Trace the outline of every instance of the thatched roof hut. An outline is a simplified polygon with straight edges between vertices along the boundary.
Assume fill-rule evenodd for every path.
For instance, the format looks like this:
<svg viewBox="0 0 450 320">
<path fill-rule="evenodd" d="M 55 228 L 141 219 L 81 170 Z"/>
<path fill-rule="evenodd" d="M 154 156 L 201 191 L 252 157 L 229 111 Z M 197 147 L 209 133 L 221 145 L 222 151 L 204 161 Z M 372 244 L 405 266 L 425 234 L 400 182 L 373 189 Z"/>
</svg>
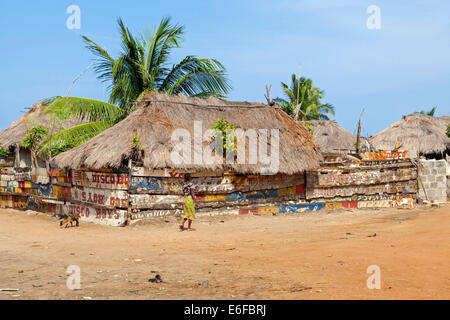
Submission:
<svg viewBox="0 0 450 320">
<path fill-rule="evenodd" d="M 20 118 L 11 123 L 8 127 L 0 131 L 0 142 L 2 142 L 2 146 L 4 149 L 8 149 L 14 148 L 17 144 L 19 147 L 23 137 L 26 135 L 27 130 L 36 125 L 42 125 L 48 128 L 52 125 L 52 119 L 49 108 L 45 102 L 40 102 L 35 104 Z M 68 128 L 87 122 L 79 119 L 72 119 L 68 121 L 68 123 L 64 124 L 64 128 Z"/>
<path fill-rule="evenodd" d="M 446 135 L 446 128 L 449 122 L 449 117 L 433 117 L 422 114 L 413 114 L 405 116 L 392 124 L 387 128 L 375 135 L 370 137 L 371 143 L 377 148 L 381 150 L 393 150 L 397 142 L 401 149 L 408 151 L 409 157 L 415 157 L 419 155 L 444 154 L 450 150 L 450 139 Z"/>
<path fill-rule="evenodd" d="M 111 167 L 115 168 L 123 166 L 127 159 L 133 158 L 133 138 L 138 137 L 142 154 L 140 160 L 145 168 L 160 169 L 169 168 L 183 170 L 225 170 L 245 174 L 260 173 L 261 163 L 250 164 L 246 160 L 245 164 L 214 162 L 210 164 L 181 163 L 177 164 L 172 161 L 171 154 L 176 144 L 170 140 L 175 129 L 184 129 L 194 138 L 194 122 L 201 121 L 203 133 L 212 127 L 219 117 L 244 130 L 255 129 L 260 139 L 259 129 L 279 129 L 279 173 L 292 174 L 318 168 L 322 157 L 318 146 L 314 143 L 306 129 L 297 123 L 279 108 L 257 103 L 223 101 L 211 97 L 207 99 L 191 98 L 182 95 L 170 96 L 160 93 L 150 92 L 137 104 L 136 109 L 128 117 L 84 144 L 61 154 L 54 158 L 54 164 L 60 167 L 73 168 L 87 167 L 95 169 Z"/>
<path fill-rule="evenodd" d="M 351 133 L 338 124 L 336 121 L 328 120 L 311 120 L 310 123 L 313 128 L 313 138 L 314 142 L 318 145 L 323 153 L 337 153 L 355 150 L 356 136 Z"/>
</svg>

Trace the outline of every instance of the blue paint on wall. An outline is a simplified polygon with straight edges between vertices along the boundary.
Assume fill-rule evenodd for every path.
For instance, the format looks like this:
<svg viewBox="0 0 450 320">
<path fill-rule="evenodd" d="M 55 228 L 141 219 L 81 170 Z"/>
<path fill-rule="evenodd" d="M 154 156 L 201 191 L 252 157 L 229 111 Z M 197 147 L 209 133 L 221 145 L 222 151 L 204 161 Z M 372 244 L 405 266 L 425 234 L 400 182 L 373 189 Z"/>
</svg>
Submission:
<svg viewBox="0 0 450 320">
<path fill-rule="evenodd" d="M 162 180 L 161 178 L 153 177 L 132 177 L 131 187 L 129 188 L 134 189 L 143 188 L 151 190 L 164 190 L 164 185 L 162 184 Z"/>
<path fill-rule="evenodd" d="M 48 197 L 52 197 L 53 195 L 53 186 L 49 184 L 39 184 L 38 187 L 38 195 Z"/>
<path fill-rule="evenodd" d="M 279 208 L 279 213 L 295 213 L 299 211 L 317 211 L 323 209 L 325 205 L 325 203 L 316 203 L 312 204 L 305 204 L 285 205 L 281 205 Z"/>
</svg>

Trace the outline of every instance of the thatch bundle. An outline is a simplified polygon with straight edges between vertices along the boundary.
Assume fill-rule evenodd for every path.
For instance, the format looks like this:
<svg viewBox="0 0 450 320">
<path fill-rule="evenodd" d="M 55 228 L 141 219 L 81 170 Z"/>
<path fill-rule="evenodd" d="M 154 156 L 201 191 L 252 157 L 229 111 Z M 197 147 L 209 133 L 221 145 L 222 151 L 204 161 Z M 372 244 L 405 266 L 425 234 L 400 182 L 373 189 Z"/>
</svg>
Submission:
<svg viewBox="0 0 450 320">
<path fill-rule="evenodd" d="M 40 125 L 44 126 L 50 130 L 53 125 L 55 133 L 60 130 L 69 128 L 87 122 L 76 118 L 70 119 L 65 123 L 63 124 L 63 128 L 58 128 L 54 125 L 49 108 L 43 101 L 39 103 L 35 104 L 20 118 L 11 123 L 8 127 L 0 132 L 0 140 L 4 149 L 12 148 L 13 146 L 20 145 L 22 138 L 26 136 L 27 130 L 36 125 Z"/>
<path fill-rule="evenodd" d="M 279 173 L 292 174 L 318 168 L 322 158 L 319 148 L 314 143 L 306 129 L 298 124 L 279 108 L 257 103 L 223 101 L 213 98 L 203 99 L 186 97 L 182 95 L 170 96 L 160 93 L 150 92 L 136 105 L 136 109 L 127 118 L 80 146 L 56 156 L 54 162 L 58 167 L 74 168 L 87 167 L 96 169 L 110 167 L 120 167 L 136 153 L 136 146 L 132 143 L 133 138 L 138 138 L 141 158 L 144 167 L 152 169 L 160 169 L 169 168 L 185 170 L 228 170 L 238 173 L 246 174 L 259 173 L 262 166 L 259 162 L 253 165 L 248 162 L 248 153 L 244 164 L 216 162 L 210 164 L 204 163 L 173 163 L 171 155 L 177 143 L 172 141 L 171 137 L 175 129 L 186 129 L 193 141 L 194 135 L 194 121 L 201 121 L 203 133 L 212 127 L 216 122 L 220 118 L 244 130 L 251 129 L 269 129 L 279 129 Z M 268 155 L 275 146 L 270 145 L 270 136 L 268 142 Z M 258 132 L 258 141 L 261 136 Z M 201 142 L 205 147 L 205 141 Z"/>
<path fill-rule="evenodd" d="M 339 125 L 336 121 L 326 120 L 313 120 L 309 122 L 313 128 L 313 138 L 314 142 L 318 145 L 323 153 L 335 153 L 346 152 L 350 151 L 355 150 L 356 136 L 351 133 Z"/>
<path fill-rule="evenodd" d="M 390 125 L 390 126 L 374 136 L 370 137 L 370 142 L 377 148 L 381 150 L 393 150 L 397 142 L 400 146 L 400 150 L 407 150 L 410 157 L 416 157 L 417 155 L 436 154 L 443 154 L 450 149 L 450 139 L 446 135 L 446 128 L 449 122 L 450 117 L 446 116 L 442 117 L 434 117 L 422 114 L 412 114 L 406 116 Z"/>
</svg>

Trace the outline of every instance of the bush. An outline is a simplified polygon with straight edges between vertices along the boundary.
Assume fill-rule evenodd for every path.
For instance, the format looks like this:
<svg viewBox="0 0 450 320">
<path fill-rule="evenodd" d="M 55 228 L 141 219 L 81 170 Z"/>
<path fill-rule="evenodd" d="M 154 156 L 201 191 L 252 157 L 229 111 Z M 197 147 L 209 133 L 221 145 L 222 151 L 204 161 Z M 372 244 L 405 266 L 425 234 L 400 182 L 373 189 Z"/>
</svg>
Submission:
<svg viewBox="0 0 450 320">
<path fill-rule="evenodd" d="M 7 150 L 3 149 L 2 144 L 0 141 L 0 158 L 3 158 L 8 157 L 9 153 Z"/>
<path fill-rule="evenodd" d="M 213 137 L 217 138 L 218 134 L 222 136 L 223 144 L 222 142 L 224 155 L 225 156 L 227 150 L 232 150 L 236 151 L 237 149 L 237 139 L 234 132 L 237 127 L 237 126 L 233 125 L 229 123 L 226 120 L 219 118 L 218 119 L 214 124 L 212 127 L 213 132 Z M 233 141 L 228 141 L 232 139 L 228 138 L 227 138 L 227 133 L 230 133 L 230 136 L 234 136 L 234 137 Z"/>
</svg>

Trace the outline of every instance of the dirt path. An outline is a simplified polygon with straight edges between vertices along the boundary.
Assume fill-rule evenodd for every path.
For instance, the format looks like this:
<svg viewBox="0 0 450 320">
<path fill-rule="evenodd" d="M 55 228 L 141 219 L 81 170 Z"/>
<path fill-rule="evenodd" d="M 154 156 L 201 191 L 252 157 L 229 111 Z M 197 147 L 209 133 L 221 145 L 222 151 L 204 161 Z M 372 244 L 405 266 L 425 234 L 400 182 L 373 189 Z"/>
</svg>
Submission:
<svg viewBox="0 0 450 320">
<path fill-rule="evenodd" d="M 404 209 L 323 211 L 298 215 L 222 217 L 199 217 L 196 223 L 197 232 L 179 232 L 175 218 L 159 219 L 146 224 L 123 228 L 106 227 L 84 223 L 78 228 L 59 229 L 56 220 L 46 215 L 27 214 L 19 211 L 0 209 L 0 288 L 19 288 L 19 292 L 0 292 L 0 299 L 82 299 L 87 296 L 96 299 L 411 299 L 450 299 L 450 204 L 436 209 L 418 208 L 411 210 Z M 69 265 L 78 265 L 81 270 L 81 290 L 73 291 L 66 287 L 66 270 Z M 381 271 L 381 289 L 368 290 L 366 281 L 369 276 L 366 272 L 369 265 L 378 265 Z M 161 275 L 163 283 L 151 283 L 147 280 L 157 274 Z M 197 283 L 207 281 L 202 286 Z"/>
</svg>

